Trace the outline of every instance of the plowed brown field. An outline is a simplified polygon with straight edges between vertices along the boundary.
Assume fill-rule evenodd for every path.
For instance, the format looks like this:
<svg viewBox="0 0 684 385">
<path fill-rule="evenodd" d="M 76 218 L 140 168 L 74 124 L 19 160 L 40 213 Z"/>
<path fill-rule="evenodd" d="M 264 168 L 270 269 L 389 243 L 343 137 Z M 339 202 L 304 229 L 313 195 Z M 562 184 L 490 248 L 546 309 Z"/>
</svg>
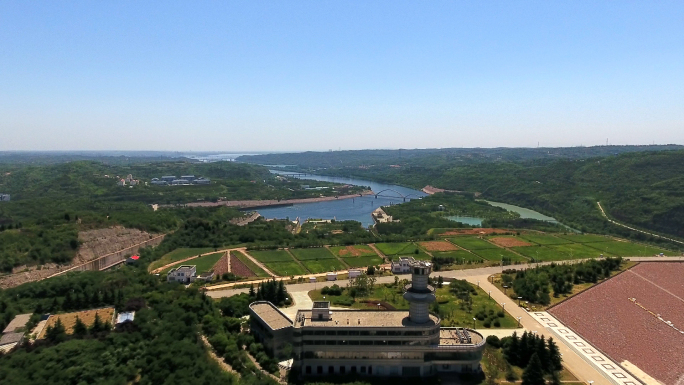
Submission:
<svg viewBox="0 0 684 385">
<path fill-rule="evenodd" d="M 428 242 L 420 242 L 420 245 L 424 248 L 429 251 L 449 251 L 458 250 L 459 248 L 452 244 L 448 242 L 444 241 L 430 241 Z"/>
<path fill-rule="evenodd" d="M 533 244 L 516 238 L 502 237 L 493 237 L 488 239 L 489 241 L 499 246 L 504 247 L 513 247 L 528 246 L 532 246 Z"/>
<path fill-rule="evenodd" d="M 226 273 L 227 273 L 231 272 L 228 258 L 229 258 L 226 254 L 219 259 L 213 267 L 212 269 L 215 274 L 215 275 L 220 276 Z"/>
<path fill-rule="evenodd" d="M 356 257 L 361 256 L 368 253 L 367 252 L 366 250 L 361 250 L 357 249 L 355 246 L 346 246 L 345 248 L 340 250 L 339 253 L 340 256 L 351 256 Z"/>
<path fill-rule="evenodd" d="M 239 259 L 231 253 L 230 258 L 231 272 L 237 276 L 246 277 L 253 277 L 257 275 L 245 264 Z"/>
<path fill-rule="evenodd" d="M 475 228 L 471 229 L 454 229 L 447 231 L 439 235 L 447 236 L 454 235 L 479 235 L 500 234 L 504 234 L 511 233 L 511 231 L 502 229 L 490 228 Z"/>
<path fill-rule="evenodd" d="M 38 337 L 39 339 L 44 337 L 48 327 L 56 324 L 58 319 L 60 320 L 65 328 L 67 334 L 71 334 L 77 318 L 79 318 L 86 326 L 90 327 L 94 322 L 96 314 L 98 314 L 100 319 L 103 323 L 108 322 L 113 325 L 114 307 L 106 307 L 108 308 L 103 308 L 63 314 L 53 315 L 49 317 L 45 326 L 41 333 Z"/>
<path fill-rule="evenodd" d="M 551 313 L 618 363 L 627 360 L 666 385 L 682 384 L 684 380 L 684 334 L 674 329 L 684 330 L 684 275 L 684 263 L 669 263 L 654 262 L 641 264 L 550 309 Z M 674 328 L 664 322 L 671 321 Z"/>
</svg>

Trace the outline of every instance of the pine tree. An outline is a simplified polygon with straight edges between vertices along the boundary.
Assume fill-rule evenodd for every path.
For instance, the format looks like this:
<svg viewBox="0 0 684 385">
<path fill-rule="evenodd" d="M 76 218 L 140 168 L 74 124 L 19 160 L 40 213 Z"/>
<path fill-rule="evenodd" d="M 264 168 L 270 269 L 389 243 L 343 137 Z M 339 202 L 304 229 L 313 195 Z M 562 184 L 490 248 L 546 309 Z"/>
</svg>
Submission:
<svg viewBox="0 0 684 385">
<path fill-rule="evenodd" d="M 73 329 L 73 334 L 78 337 L 82 338 L 82 337 L 86 336 L 88 331 L 86 325 L 81 321 L 79 317 L 77 317 Z"/>
<path fill-rule="evenodd" d="M 276 301 L 279 305 L 284 303 L 286 298 L 286 293 L 283 281 L 279 281 L 278 286 L 277 293 L 277 297 Z"/>
<path fill-rule="evenodd" d="M 65 329 L 60 319 L 59 318 L 54 326 L 48 326 L 46 333 L 46 339 L 51 342 L 55 343 L 63 341 L 66 339 L 66 334 Z"/>
<path fill-rule="evenodd" d="M 520 340 L 520 345 L 518 351 L 519 352 L 518 359 L 516 365 L 521 367 L 525 367 L 529 361 L 530 355 L 531 355 L 529 347 L 529 342 L 532 338 L 531 334 L 528 334 L 526 330 L 522 336 Z"/>
<path fill-rule="evenodd" d="M 256 296 L 256 294 L 254 289 L 254 285 L 252 284 L 250 284 L 249 293 L 249 297 L 251 298 L 255 298 Z"/>
<path fill-rule="evenodd" d="M 551 364 L 548 353 L 546 345 L 545 336 L 537 337 L 535 343 L 536 346 L 534 352 L 538 355 L 543 368 L 545 372 L 549 373 L 553 372 L 554 369 Z"/>
<path fill-rule="evenodd" d="M 544 374 L 541 362 L 537 354 L 535 352 L 531 357 L 529 363 L 525 369 L 522 376 L 522 385 L 545 385 Z"/>
<path fill-rule="evenodd" d="M 96 313 L 94 321 L 92 325 L 91 324 L 90 332 L 94 334 L 99 332 L 103 330 L 103 324 L 99 316 L 100 315 Z"/>
<path fill-rule="evenodd" d="M 549 338 L 548 343 L 549 360 L 554 371 L 558 371 L 562 369 L 562 358 L 558 347 L 553 340 L 553 338 Z"/>
<path fill-rule="evenodd" d="M 507 359 L 511 364 L 519 366 L 520 356 L 520 340 L 516 332 L 514 332 L 509 343 L 506 347 L 504 352 Z"/>
</svg>

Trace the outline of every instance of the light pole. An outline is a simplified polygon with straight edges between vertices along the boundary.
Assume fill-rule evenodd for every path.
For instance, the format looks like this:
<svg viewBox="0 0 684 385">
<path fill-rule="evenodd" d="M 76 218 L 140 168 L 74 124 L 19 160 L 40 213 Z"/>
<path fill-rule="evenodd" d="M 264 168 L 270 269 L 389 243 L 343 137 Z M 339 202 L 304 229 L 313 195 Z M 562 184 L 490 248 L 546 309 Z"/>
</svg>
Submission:
<svg viewBox="0 0 684 385">
<path fill-rule="evenodd" d="M 502 303 L 502 310 L 506 311 L 505 310 L 505 303 Z"/>
<path fill-rule="evenodd" d="M 504 285 L 503 287 L 505 292 L 505 294 L 507 294 L 507 290 L 508 286 Z"/>
<path fill-rule="evenodd" d="M 478 282 L 478 287 L 480 287 L 480 282 L 478 279 L 477 284 Z"/>
<path fill-rule="evenodd" d="M 519 302 L 519 307 L 521 302 L 522 297 L 520 296 L 517 297 Z"/>
<path fill-rule="evenodd" d="M 517 317 L 518 322 L 518 326 L 520 329 L 521 325 L 521 317 Z"/>
<path fill-rule="evenodd" d="M 489 297 L 491 300 L 491 291 L 488 291 Z"/>
<path fill-rule="evenodd" d="M 475 326 L 476 318 L 473 318 L 473 329 L 475 329 Z"/>
</svg>

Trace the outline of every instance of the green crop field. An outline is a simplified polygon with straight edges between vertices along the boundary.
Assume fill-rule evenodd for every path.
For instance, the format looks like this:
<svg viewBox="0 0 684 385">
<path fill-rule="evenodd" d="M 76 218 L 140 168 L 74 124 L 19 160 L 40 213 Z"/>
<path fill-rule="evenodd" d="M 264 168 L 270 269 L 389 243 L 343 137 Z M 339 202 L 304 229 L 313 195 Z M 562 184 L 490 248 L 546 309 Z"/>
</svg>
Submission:
<svg viewBox="0 0 684 385">
<path fill-rule="evenodd" d="M 355 245 L 351 246 L 338 246 L 330 247 L 330 251 L 331 251 L 337 256 L 343 258 L 353 258 L 365 256 L 377 256 L 376 252 L 367 245 Z"/>
<path fill-rule="evenodd" d="M 492 249 L 498 249 L 499 247 L 484 240 L 476 237 L 468 236 L 449 238 L 449 241 L 465 249 L 471 250 Z"/>
<path fill-rule="evenodd" d="M 545 246 L 529 246 L 527 247 L 513 247 L 512 250 L 524 255 L 529 258 L 534 259 L 534 261 L 553 261 L 568 260 L 572 258 L 569 254 L 565 254 L 558 250 Z"/>
<path fill-rule="evenodd" d="M 264 263 L 265 266 L 276 275 L 281 276 L 304 275 L 310 273 L 301 266 L 296 262 L 293 259 L 292 262 L 274 262 Z"/>
<path fill-rule="evenodd" d="M 383 259 L 378 256 L 364 256 L 362 257 L 348 258 L 344 258 L 344 262 L 348 264 L 350 267 L 359 268 L 359 267 L 376 266 L 381 264 L 384 262 Z"/>
<path fill-rule="evenodd" d="M 559 234 L 556 236 L 578 243 L 585 243 L 602 242 L 611 241 L 612 239 L 608 237 L 600 235 L 588 234 Z"/>
<path fill-rule="evenodd" d="M 466 263 L 467 261 L 479 263 L 484 261 L 479 257 L 478 256 L 463 250 L 455 250 L 457 251 L 434 252 L 432 253 L 434 257 L 451 258 L 456 264 L 462 264 L 465 259 Z"/>
<path fill-rule="evenodd" d="M 551 245 L 545 246 L 549 248 L 557 251 L 561 254 L 567 257 L 563 259 L 574 259 L 593 258 L 600 257 L 601 251 L 591 247 L 582 244 L 576 243 L 570 243 L 572 244 L 555 245 Z M 604 256 L 607 257 L 613 256 L 611 253 L 603 252 Z"/>
<path fill-rule="evenodd" d="M 508 258 L 512 261 L 527 262 L 527 259 L 516 254 L 508 250 L 501 248 L 495 249 L 488 249 L 474 250 L 473 252 L 485 259 L 491 261 L 501 261 L 503 257 Z"/>
<path fill-rule="evenodd" d="M 215 250 L 214 248 L 178 248 L 168 253 L 163 256 L 158 260 L 151 263 L 148 268 L 150 271 L 165 265 L 188 258 L 197 255 L 206 253 L 211 252 Z"/>
<path fill-rule="evenodd" d="M 567 244 L 572 242 L 568 240 L 556 237 L 552 235 L 532 234 L 524 234 L 519 237 L 523 239 L 537 244 L 544 245 Z"/>
<path fill-rule="evenodd" d="M 333 259 L 313 260 L 306 260 L 301 263 L 312 273 L 320 273 L 334 271 L 345 270 L 348 268 L 342 264 L 338 259 L 332 258 Z"/>
<path fill-rule="evenodd" d="M 325 248 L 307 248 L 305 249 L 290 249 L 290 252 L 300 261 L 312 260 L 335 259 L 334 255 L 330 251 Z"/>
<path fill-rule="evenodd" d="M 402 242 L 398 243 L 376 243 L 375 246 L 385 255 L 389 256 L 401 254 L 408 254 L 403 250 L 414 244 L 408 242 Z"/>
<path fill-rule="evenodd" d="M 643 245 L 620 241 L 609 241 L 605 242 L 588 243 L 587 246 L 602 251 L 600 252 L 615 254 L 623 257 L 636 256 L 653 256 L 662 253 L 667 256 L 680 255 L 680 254 L 663 249 L 650 246 Z"/>
<path fill-rule="evenodd" d="M 264 251 L 248 251 L 248 253 L 260 262 L 264 263 L 279 262 L 293 262 L 293 258 L 287 251 L 283 250 L 268 250 Z"/>
<path fill-rule="evenodd" d="M 239 260 L 249 267 L 249 269 L 259 277 L 267 277 L 271 276 L 267 273 L 260 267 L 250 259 L 243 254 L 242 253 L 234 251 L 230 254 L 236 256 Z"/>
<path fill-rule="evenodd" d="M 198 274 L 205 272 L 210 271 L 216 263 L 225 253 L 223 252 L 219 252 L 217 253 L 209 254 L 195 259 L 191 261 L 193 265 L 196 265 L 196 270 Z"/>
</svg>

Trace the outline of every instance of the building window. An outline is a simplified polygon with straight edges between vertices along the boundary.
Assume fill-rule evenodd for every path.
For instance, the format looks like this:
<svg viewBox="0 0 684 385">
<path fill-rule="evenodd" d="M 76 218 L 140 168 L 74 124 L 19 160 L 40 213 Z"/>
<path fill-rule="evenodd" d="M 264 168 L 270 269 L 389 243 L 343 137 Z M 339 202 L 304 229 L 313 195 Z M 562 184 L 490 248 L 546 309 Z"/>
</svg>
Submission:
<svg viewBox="0 0 684 385">
<path fill-rule="evenodd" d="M 329 366 L 328 369 L 328 374 L 334 374 L 334 366 Z"/>
<path fill-rule="evenodd" d="M 356 366 L 351 366 L 351 372 L 352 374 L 356 374 L 357 370 Z"/>
<path fill-rule="evenodd" d="M 360 369 L 360 373 L 365 374 L 366 372 L 366 366 L 361 366 Z"/>
<path fill-rule="evenodd" d="M 369 366 L 368 369 L 368 374 L 371 375 L 373 374 L 373 370 L 372 366 Z"/>
<path fill-rule="evenodd" d="M 317 369 L 317 374 L 323 374 L 323 368 L 322 366 L 318 366 Z"/>
<path fill-rule="evenodd" d="M 311 366 L 306 366 L 306 374 L 311 374 Z"/>
<path fill-rule="evenodd" d="M 340 366 L 340 374 L 345 374 L 346 372 L 346 367 L 344 366 Z"/>
</svg>

